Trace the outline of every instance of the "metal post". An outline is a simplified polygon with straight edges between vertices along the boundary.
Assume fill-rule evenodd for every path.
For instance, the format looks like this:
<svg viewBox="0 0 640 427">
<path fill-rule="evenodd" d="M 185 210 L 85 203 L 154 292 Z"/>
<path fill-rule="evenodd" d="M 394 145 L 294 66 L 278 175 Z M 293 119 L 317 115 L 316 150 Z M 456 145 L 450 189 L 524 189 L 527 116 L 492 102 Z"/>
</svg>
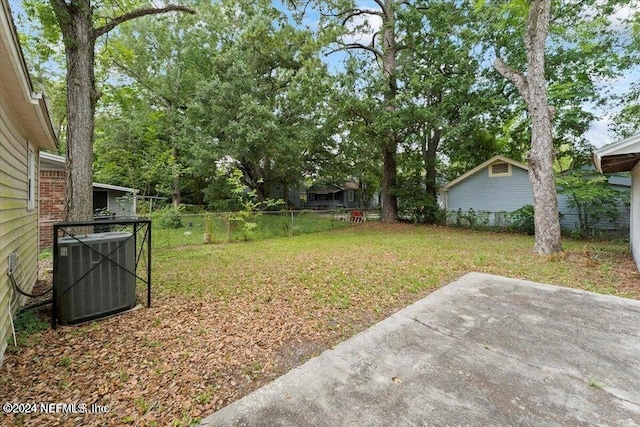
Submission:
<svg viewBox="0 0 640 427">
<path fill-rule="evenodd" d="M 53 228 L 54 237 L 53 235 L 53 278 L 52 301 L 51 324 L 52 329 L 56 330 L 57 324 L 57 320 L 56 316 L 57 310 L 57 297 L 58 275 L 59 252 L 58 241 L 58 226 L 54 223 Z"/>
<path fill-rule="evenodd" d="M 147 227 L 148 237 L 147 246 L 148 244 L 147 253 L 147 297 L 148 307 L 151 307 L 151 247 L 152 243 L 151 236 L 152 238 L 151 227 L 151 220 L 149 220 Z"/>
</svg>

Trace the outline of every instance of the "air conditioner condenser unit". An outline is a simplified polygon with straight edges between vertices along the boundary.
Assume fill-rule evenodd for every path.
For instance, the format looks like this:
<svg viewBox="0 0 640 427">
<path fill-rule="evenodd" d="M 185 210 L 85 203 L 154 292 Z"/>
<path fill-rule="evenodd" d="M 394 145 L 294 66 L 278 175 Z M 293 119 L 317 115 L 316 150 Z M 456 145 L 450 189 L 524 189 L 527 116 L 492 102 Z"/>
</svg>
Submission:
<svg viewBox="0 0 640 427">
<path fill-rule="evenodd" d="M 58 265 L 55 282 L 56 310 L 55 314 L 59 323 L 66 324 L 77 323 L 103 317 L 132 308 L 136 304 L 135 249 L 135 241 L 131 232 L 109 232 L 62 238 L 58 239 Z"/>
</svg>

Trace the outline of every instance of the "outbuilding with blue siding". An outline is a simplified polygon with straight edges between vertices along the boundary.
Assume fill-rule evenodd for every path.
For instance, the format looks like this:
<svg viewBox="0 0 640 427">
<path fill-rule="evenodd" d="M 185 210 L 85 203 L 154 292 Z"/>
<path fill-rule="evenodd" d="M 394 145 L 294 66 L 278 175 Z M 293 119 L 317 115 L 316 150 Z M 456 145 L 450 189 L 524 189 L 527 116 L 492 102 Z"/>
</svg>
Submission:
<svg viewBox="0 0 640 427">
<path fill-rule="evenodd" d="M 502 156 L 495 156 L 440 188 L 439 193 L 439 204 L 447 213 L 447 221 L 452 224 L 469 225 L 505 226 L 509 224 L 511 213 L 527 205 L 533 205 L 533 193 L 528 174 L 529 170 L 527 165 Z M 615 222 L 600 221 L 596 226 L 599 232 L 621 234 L 628 230 L 629 212 L 629 204 L 626 199 L 631 187 L 631 178 L 622 176 L 609 176 L 608 181 L 610 187 L 621 193 L 621 198 L 612 202 L 617 204 L 618 216 Z M 561 227 L 566 230 L 578 230 L 580 226 L 577 211 L 571 206 L 569 195 L 558 192 L 558 208 L 560 216 Z"/>
<path fill-rule="evenodd" d="M 533 198 L 532 187 L 528 175 L 528 166 L 524 164 L 502 156 L 495 156 L 440 188 L 439 193 L 440 205 L 448 212 L 448 222 L 456 222 L 456 215 L 464 215 L 471 211 L 483 217 L 478 219 L 488 225 L 500 225 L 505 221 L 506 213 L 512 212 L 528 204 L 532 204 Z"/>
</svg>

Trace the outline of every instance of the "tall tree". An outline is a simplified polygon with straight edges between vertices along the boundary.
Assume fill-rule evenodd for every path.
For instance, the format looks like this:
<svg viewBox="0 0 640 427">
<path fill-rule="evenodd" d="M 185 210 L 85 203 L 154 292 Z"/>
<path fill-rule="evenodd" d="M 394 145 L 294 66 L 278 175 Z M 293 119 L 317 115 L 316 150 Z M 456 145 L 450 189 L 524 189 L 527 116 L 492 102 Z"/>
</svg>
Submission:
<svg viewBox="0 0 640 427">
<path fill-rule="evenodd" d="M 625 43 L 612 21 L 615 14 L 627 3 L 619 0 L 585 0 L 578 3 L 553 0 L 533 0 L 525 2 L 514 0 L 481 1 L 479 3 L 486 13 L 482 23 L 496 55 L 493 67 L 512 84 L 526 107 L 523 114 L 513 98 L 514 113 L 506 132 L 516 135 L 522 140 L 515 142 L 525 148 L 524 140 L 529 139 L 528 158 L 534 194 L 536 225 L 535 251 L 543 254 L 561 251 L 560 233 L 553 173 L 554 158 L 557 164 L 568 164 L 567 156 L 584 151 L 584 134 L 593 115 L 584 109 L 587 102 L 598 104 L 602 101 L 602 95 L 597 88 L 598 81 L 616 77 L 629 63 L 620 47 Z M 505 87 L 505 96 L 512 96 L 510 88 Z"/>
<path fill-rule="evenodd" d="M 383 103 L 378 122 L 383 123 L 385 119 L 394 115 L 396 108 L 395 102 L 398 93 L 397 66 L 398 53 L 407 47 L 399 42 L 397 17 L 401 7 L 411 7 L 408 1 L 388 0 L 374 0 L 373 5 L 362 5 L 355 1 L 346 1 L 314 2 L 321 17 L 321 25 L 331 28 L 336 36 L 329 54 L 341 51 L 364 52 L 376 62 L 381 79 L 380 91 Z M 398 206 L 397 197 L 394 191 L 397 178 L 397 153 L 400 139 L 394 127 L 390 125 L 384 130 L 380 126 L 377 139 L 373 142 L 378 143 L 383 165 L 383 170 L 381 186 L 381 201 L 382 205 L 381 222 L 395 222 L 398 218 Z M 307 6 L 308 2 L 291 1 L 300 10 Z M 363 42 L 360 37 L 366 32 L 369 40 Z M 380 23 L 380 28 L 375 28 L 370 25 L 374 21 Z M 369 76 L 374 80 L 378 76 Z"/>
<path fill-rule="evenodd" d="M 147 7 L 135 8 L 129 12 L 104 19 L 102 13 L 97 13 L 91 0 L 48 0 L 53 14 L 45 12 L 41 13 L 43 25 L 54 25 L 59 28 L 64 46 L 66 63 L 67 130 L 67 175 L 65 205 L 65 218 L 69 221 L 84 221 L 93 219 L 92 187 L 93 171 L 92 165 L 95 115 L 96 103 L 99 97 L 95 79 L 95 49 L 97 40 L 122 23 L 142 16 L 165 13 L 175 11 L 193 13 L 192 9 L 182 6 L 169 4 L 163 7 Z M 105 13 L 122 10 L 120 4 L 102 4 L 100 10 Z"/>
<path fill-rule="evenodd" d="M 290 189 L 302 181 L 303 177 L 316 171 L 331 143 L 331 121 L 326 118 L 326 97 L 330 89 L 326 67 L 319 58 L 319 46 L 311 32 L 293 25 L 285 14 L 265 1 L 238 6 L 230 1 L 228 8 L 229 30 L 219 44 L 216 60 L 207 71 L 208 75 L 200 85 L 198 93 L 189 109 L 190 126 L 200 131 L 199 142 L 193 146 L 197 153 L 194 157 L 203 167 L 197 169 L 210 175 L 212 167 L 221 162 L 233 162 L 235 167 L 242 171 L 245 184 L 255 192 L 259 201 L 274 198 L 286 199 Z"/>
<path fill-rule="evenodd" d="M 533 0 L 529 8 L 524 39 L 527 61 L 526 74 L 509 66 L 500 56 L 496 57 L 494 65 L 498 72 L 514 84 L 524 99 L 532 122 L 531 129 L 531 148 L 529 156 L 529 176 L 533 187 L 535 240 L 534 249 L 539 254 L 551 254 L 562 250 L 557 197 L 553 171 L 554 151 L 552 133 L 552 120 L 554 112 L 549 105 L 545 75 L 545 43 L 548 33 L 551 14 L 551 0 Z"/>
<path fill-rule="evenodd" d="M 475 144 L 474 136 L 479 133 L 493 110 L 491 103 L 496 94 L 487 91 L 477 55 L 473 53 L 477 43 L 476 35 L 469 28 L 473 18 L 473 10 L 466 5 L 437 0 L 418 0 L 415 7 L 404 11 L 399 26 L 404 35 L 403 43 L 411 48 L 402 51 L 398 61 L 400 86 L 398 108 L 403 110 L 401 120 L 406 124 L 402 127 L 410 131 L 403 145 L 403 152 L 416 150 L 422 160 L 423 184 L 434 205 L 437 191 L 436 170 L 438 156 L 444 149 L 450 156 L 459 151 L 457 146 L 463 143 Z M 470 151 L 465 146 L 464 151 Z"/>
<path fill-rule="evenodd" d="M 198 85 L 207 79 L 203 72 L 216 56 L 211 47 L 216 45 L 218 32 L 209 30 L 205 24 L 213 19 L 209 5 L 199 5 L 197 18 L 190 16 L 165 16 L 158 19 L 148 17 L 121 26 L 120 31 L 108 42 L 107 53 L 113 75 L 124 76 L 119 85 L 137 88 L 137 95 L 143 97 L 148 107 L 135 106 L 136 111 L 126 111 L 131 118 L 139 118 L 141 112 L 147 111 L 155 120 L 146 124 L 150 128 L 154 128 L 157 141 L 152 142 L 147 139 L 137 139 L 141 145 L 160 145 L 164 147 L 162 159 L 157 159 L 169 181 L 165 186 L 175 208 L 180 205 L 182 194 L 182 179 L 189 169 L 189 151 L 194 132 L 186 125 L 186 112 L 189 102 L 196 96 Z M 132 102 L 120 103 L 121 97 L 112 98 L 120 108 L 131 106 Z M 113 94 L 128 93 L 120 87 L 116 87 Z M 121 117 L 111 117 L 107 124 L 121 121 Z M 115 135 L 104 135 L 105 140 L 113 139 Z M 112 115 L 107 111 L 106 116 Z"/>
</svg>

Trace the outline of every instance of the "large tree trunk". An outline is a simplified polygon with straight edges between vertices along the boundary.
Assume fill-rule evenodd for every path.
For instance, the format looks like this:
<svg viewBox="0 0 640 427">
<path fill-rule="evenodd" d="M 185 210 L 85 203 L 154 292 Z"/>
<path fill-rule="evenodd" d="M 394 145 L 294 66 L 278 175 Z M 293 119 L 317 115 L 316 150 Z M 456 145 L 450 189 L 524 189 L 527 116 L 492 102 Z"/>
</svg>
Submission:
<svg viewBox="0 0 640 427">
<path fill-rule="evenodd" d="M 66 57 L 67 73 L 66 77 L 67 93 L 67 176 L 65 198 L 65 220 L 70 221 L 89 221 L 93 219 L 93 190 L 92 186 L 93 172 L 93 152 L 95 108 L 98 97 L 95 84 L 95 42 L 98 37 L 107 33 L 121 23 L 143 16 L 178 11 L 194 14 L 193 10 L 183 6 L 169 5 L 159 8 L 139 8 L 107 21 L 102 27 L 93 28 L 93 7 L 90 0 L 49 0 L 62 33 Z M 78 233 L 83 231 L 73 230 Z"/>
<path fill-rule="evenodd" d="M 67 91 L 67 152 L 65 206 L 65 220 L 70 221 L 87 221 L 93 219 L 93 197 L 92 190 L 93 170 L 92 166 L 93 152 L 95 106 L 98 96 L 95 89 L 94 64 L 94 46 L 95 42 L 90 3 L 83 7 L 65 7 L 53 2 L 61 26 L 66 53 L 67 73 L 66 77 Z"/>
<path fill-rule="evenodd" d="M 395 29 L 395 7 L 394 0 L 385 0 L 383 27 L 384 26 L 382 54 L 383 69 L 383 73 L 387 83 L 387 88 L 384 95 L 387 111 L 392 112 L 395 110 L 394 102 L 397 94 L 396 67 L 396 59 L 397 51 Z M 395 222 L 398 218 L 398 209 L 397 196 L 393 193 L 395 188 L 397 176 L 397 157 L 398 142 L 395 130 L 391 130 L 388 134 L 388 140 L 383 142 L 382 150 L 383 154 L 383 176 L 381 192 L 382 192 L 382 204 L 381 221 L 386 223 Z"/>
<path fill-rule="evenodd" d="M 397 197 L 393 192 L 396 182 L 397 161 L 396 156 L 396 150 L 385 148 L 383 151 L 383 176 L 381 192 L 382 196 L 381 204 L 382 203 L 381 221 L 387 223 L 393 222 L 397 221 L 398 216 L 397 203 Z"/>
<path fill-rule="evenodd" d="M 553 145 L 551 123 L 552 119 L 547 97 L 546 86 L 544 76 L 544 57 L 541 64 L 535 64 L 535 70 L 529 69 L 528 79 L 530 90 L 531 104 L 528 109 L 532 120 L 532 135 L 531 148 L 529 156 L 529 175 L 533 190 L 535 239 L 534 251 L 541 254 L 551 254 L 562 250 L 557 198 L 553 167 L 554 149 Z"/>
<path fill-rule="evenodd" d="M 179 156 L 178 149 L 175 147 L 172 148 L 173 165 L 174 171 L 173 169 L 172 192 L 172 204 L 175 209 L 179 209 L 181 201 L 180 180 Z"/>
<path fill-rule="evenodd" d="M 436 174 L 436 159 L 437 151 L 440 141 L 442 131 L 439 128 L 432 131 L 429 129 L 425 129 L 423 137 L 421 150 L 426 173 L 425 176 L 425 182 L 426 192 L 435 199 L 437 197 Z"/>
<path fill-rule="evenodd" d="M 545 69 L 544 47 L 549 28 L 551 0 L 534 0 L 529 11 L 525 40 L 527 59 L 527 75 L 510 67 L 501 58 L 496 58 L 495 67 L 505 77 L 512 81 L 525 100 L 532 123 L 531 151 L 529 155 L 529 175 L 533 190 L 535 239 L 534 250 L 540 254 L 550 254 L 562 251 L 560 227 L 553 167 L 554 150 L 552 136 L 552 122 L 553 112 L 549 105 L 544 73 Z"/>
</svg>

